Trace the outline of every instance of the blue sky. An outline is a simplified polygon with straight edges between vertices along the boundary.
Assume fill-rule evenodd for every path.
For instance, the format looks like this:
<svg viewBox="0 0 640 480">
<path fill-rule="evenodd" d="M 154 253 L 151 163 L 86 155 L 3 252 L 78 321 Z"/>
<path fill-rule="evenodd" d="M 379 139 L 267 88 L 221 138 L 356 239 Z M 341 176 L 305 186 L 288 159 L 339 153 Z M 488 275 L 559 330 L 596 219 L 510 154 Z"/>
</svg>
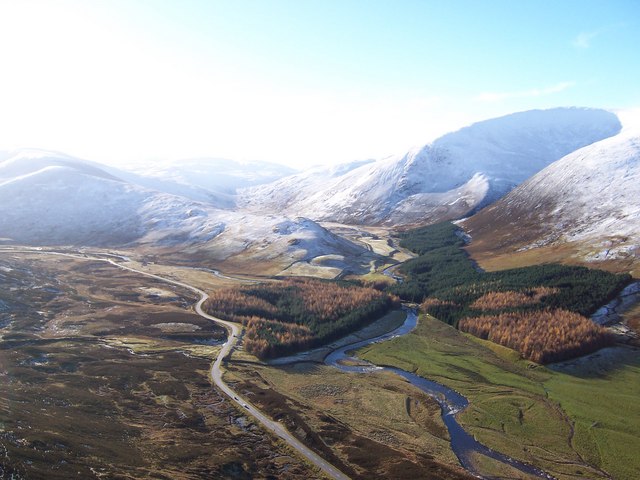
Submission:
<svg viewBox="0 0 640 480">
<path fill-rule="evenodd" d="M 275 161 L 301 167 L 319 163 L 334 163 L 399 153 L 471 122 L 526 109 L 577 106 L 623 109 L 640 107 L 640 1 L 449 1 L 263 0 L 259 1 L 67 0 L 0 0 L 0 149 L 23 146 L 49 148 L 103 162 L 125 164 L 136 160 L 208 156 Z"/>
</svg>

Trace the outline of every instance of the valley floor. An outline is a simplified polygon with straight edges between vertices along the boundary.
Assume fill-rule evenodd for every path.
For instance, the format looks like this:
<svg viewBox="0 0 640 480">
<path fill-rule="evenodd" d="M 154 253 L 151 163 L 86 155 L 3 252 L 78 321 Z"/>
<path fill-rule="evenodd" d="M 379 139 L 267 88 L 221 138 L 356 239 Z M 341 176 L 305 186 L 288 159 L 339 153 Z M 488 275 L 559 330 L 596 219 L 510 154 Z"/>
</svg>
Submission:
<svg viewBox="0 0 640 480">
<path fill-rule="evenodd" d="M 4 251 L 0 255 L 0 272 L 3 288 L 0 306 L 0 357 L 6 388 L 0 394 L 0 478 L 16 473 L 15 478 L 72 478 L 80 471 L 82 478 L 117 477 L 156 478 L 322 478 L 288 447 L 257 426 L 212 386 L 207 373 L 224 333 L 190 312 L 194 294 L 107 265 L 83 260 Z M 428 377 L 459 391 L 471 401 L 469 406 L 458 420 L 483 443 L 514 458 L 539 466 L 559 479 L 604 479 L 631 480 L 640 477 L 640 461 L 636 450 L 640 440 L 640 350 L 632 346 L 610 348 L 579 360 L 543 367 L 521 359 L 516 352 L 466 335 L 428 316 L 421 316 L 417 329 L 409 335 L 364 348 L 357 355 L 379 365 L 393 365 Z M 414 478 L 447 479 L 470 478 L 452 452 L 437 402 L 399 378 L 387 373 L 353 376 L 321 364 L 326 351 L 318 351 L 288 365 L 267 364 L 237 349 L 227 364 L 226 382 L 351 478 Z M 235 284 L 240 280 L 205 270 L 156 264 L 128 252 L 130 266 L 210 290 Z M 382 279 L 381 268 L 411 256 L 391 243 L 385 233 L 353 229 L 342 233 L 370 246 L 371 251 L 389 259 L 371 267 L 370 280 Z M 502 467 L 477 458 L 477 468 L 493 478 L 527 478 Z M 390 317 L 372 326 L 371 336 L 398 323 Z M 630 311 L 631 325 L 637 325 L 637 310 Z M 249 273 L 241 281 L 255 280 Z"/>
<path fill-rule="evenodd" d="M 192 292 L 94 260 L 5 250 L 0 255 L 0 278 L 2 282 L 0 318 L 0 376 L 3 386 L 0 392 L 0 479 L 157 478 L 185 479 L 208 478 L 314 478 L 317 473 L 285 445 L 254 424 L 249 417 L 210 384 L 209 365 L 217 356 L 226 332 L 189 310 L 195 299 Z"/>
<path fill-rule="evenodd" d="M 422 316 L 418 328 L 410 335 L 366 348 L 359 352 L 359 356 L 374 363 L 392 365 L 436 380 L 460 392 L 470 400 L 470 406 L 462 413 L 460 421 L 481 441 L 491 447 L 519 459 L 539 466 L 558 478 L 611 478 L 629 480 L 640 477 L 640 459 L 637 455 L 637 446 L 640 441 L 640 407 L 635 400 L 640 394 L 640 351 L 637 347 L 623 346 L 602 350 L 579 360 L 543 367 L 520 359 L 516 352 L 462 333 L 431 317 Z"/>
</svg>

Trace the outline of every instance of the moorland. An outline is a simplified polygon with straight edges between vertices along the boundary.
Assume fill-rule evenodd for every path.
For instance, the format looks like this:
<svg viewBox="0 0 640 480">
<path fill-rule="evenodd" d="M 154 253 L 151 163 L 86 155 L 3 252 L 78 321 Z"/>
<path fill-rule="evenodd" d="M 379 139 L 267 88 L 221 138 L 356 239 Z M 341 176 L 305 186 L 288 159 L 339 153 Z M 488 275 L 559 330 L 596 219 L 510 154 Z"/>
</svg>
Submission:
<svg viewBox="0 0 640 480">
<path fill-rule="evenodd" d="M 392 235 L 377 228 L 374 233 L 333 225 L 334 230 L 370 246 L 378 259 L 366 275 L 344 272 L 340 281 L 223 275 L 213 270 L 159 263 L 135 251 L 117 252 L 120 264 L 199 287 L 211 293 L 205 308 L 214 315 L 244 324 L 246 329 L 224 364 L 224 382 L 350 478 L 472 478 L 451 449 L 450 435 L 436 400 L 389 371 L 354 376 L 324 364 L 324 356 L 338 345 L 374 337 L 403 323 L 404 313 L 395 309 L 396 296 L 420 309 L 419 324 L 410 334 L 364 347 L 356 353 L 365 362 L 398 367 L 436 381 L 466 396 L 470 406 L 456 415 L 461 426 L 488 447 L 539 468 L 557 479 L 594 478 L 633 479 L 640 471 L 634 448 L 640 435 L 640 411 L 636 408 L 640 371 L 636 345 L 623 342 L 605 328 L 589 323 L 589 332 L 574 328 L 631 281 L 630 276 L 565 265 L 544 265 L 485 273 L 464 250 L 465 240 L 455 225 L 446 223 Z M 196 297 L 192 291 L 69 250 L 52 252 L 7 247 L 0 256 L 2 281 L 1 372 L 10 388 L 2 390 L 0 436 L 6 454 L 1 464 L 3 475 L 15 478 L 149 478 L 321 478 L 325 475 L 252 419 L 252 414 L 211 385 L 210 368 L 228 334 L 224 329 L 192 312 Z M 536 358 L 524 348 L 538 338 L 519 338 L 500 323 L 516 324 L 531 316 L 548 322 L 544 328 L 568 332 L 534 348 L 548 356 Z M 480 455 L 474 459 L 474 470 L 494 478 L 529 478 L 524 474 Z M 623 315 L 629 326 L 637 325 L 637 308 Z M 271 357 L 299 352 L 280 364 Z M 92 256 L 114 253 L 96 250 Z M 299 351 L 317 347 L 310 355 Z"/>
</svg>

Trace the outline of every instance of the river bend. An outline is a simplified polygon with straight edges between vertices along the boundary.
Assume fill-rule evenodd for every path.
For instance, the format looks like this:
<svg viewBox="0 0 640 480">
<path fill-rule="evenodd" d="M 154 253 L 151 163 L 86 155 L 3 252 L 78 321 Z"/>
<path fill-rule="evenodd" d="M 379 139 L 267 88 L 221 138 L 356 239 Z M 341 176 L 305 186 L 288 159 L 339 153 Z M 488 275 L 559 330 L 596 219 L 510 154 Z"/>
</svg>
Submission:
<svg viewBox="0 0 640 480">
<path fill-rule="evenodd" d="M 555 477 L 531 465 L 516 460 L 484 445 L 463 429 L 457 419 L 457 414 L 466 408 L 470 404 L 464 396 L 446 386 L 401 369 L 393 367 L 374 365 L 351 356 L 350 352 L 374 343 L 378 343 L 389 339 L 408 334 L 416 327 L 418 319 L 416 311 L 407 307 L 403 307 L 408 316 L 402 325 L 391 332 L 369 339 L 350 344 L 336 349 L 325 357 L 325 364 L 345 372 L 365 374 L 377 371 L 387 371 L 399 375 L 437 401 L 441 408 L 441 416 L 449 432 L 451 440 L 451 448 L 465 469 L 478 478 L 486 478 L 476 468 L 472 460 L 474 455 L 481 455 L 510 466 L 526 474 L 540 478 L 551 480 Z M 357 361 L 356 365 L 346 364 L 348 360 Z"/>
</svg>

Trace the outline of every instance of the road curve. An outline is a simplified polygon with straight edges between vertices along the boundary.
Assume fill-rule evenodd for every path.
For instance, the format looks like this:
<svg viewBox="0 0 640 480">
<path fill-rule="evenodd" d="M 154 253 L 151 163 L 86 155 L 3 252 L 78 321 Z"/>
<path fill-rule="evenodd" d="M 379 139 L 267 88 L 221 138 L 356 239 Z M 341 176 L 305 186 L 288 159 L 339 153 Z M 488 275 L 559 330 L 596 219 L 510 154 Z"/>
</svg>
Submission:
<svg viewBox="0 0 640 480">
<path fill-rule="evenodd" d="M 0 248 L 0 252 L 27 253 L 35 253 L 65 256 L 81 259 L 107 262 L 119 268 L 187 289 L 201 296 L 194 308 L 197 314 L 222 326 L 229 332 L 228 338 L 211 367 L 210 372 L 211 379 L 218 388 L 228 396 L 230 400 L 240 406 L 246 413 L 254 418 L 266 429 L 286 442 L 302 456 L 330 477 L 337 480 L 349 480 L 348 476 L 306 446 L 289 432 L 284 425 L 271 419 L 251 403 L 242 397 L 223 380 L 223 372 L 221 368 L 223 362 L 237 344 L 242 328 L 239 324 L 223 320 L 210 315 L 203 311 L 202 306 L 208 298 L 207 294 L 202 290 L 189 284 L 132 268 L 112 259 L 90 256 L 86 254 L 78 254 L 32 249 L 10 249 Z"/>
</svg>

